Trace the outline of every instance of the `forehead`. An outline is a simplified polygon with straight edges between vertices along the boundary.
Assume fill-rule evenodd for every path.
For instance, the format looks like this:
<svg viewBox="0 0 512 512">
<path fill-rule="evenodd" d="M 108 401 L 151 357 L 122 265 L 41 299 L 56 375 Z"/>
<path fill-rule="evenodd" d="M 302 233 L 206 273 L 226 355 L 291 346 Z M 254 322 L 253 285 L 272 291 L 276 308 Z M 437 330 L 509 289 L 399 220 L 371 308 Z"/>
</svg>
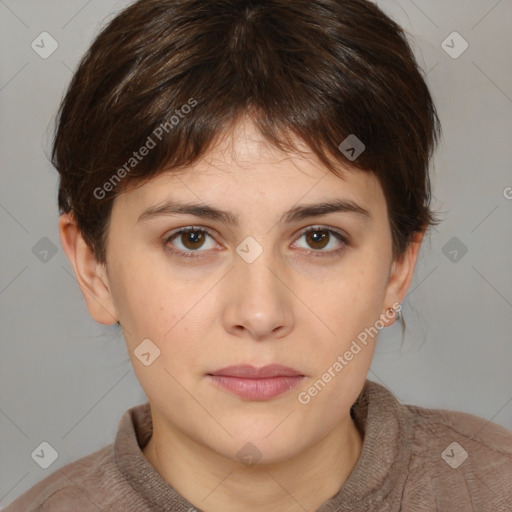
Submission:
<svg viewBox="0 0 512 512">
<path fill-rule="evenodd" d="M 279 210 L 279 205 L 288 206 L 295 203 L 340 197 L 353 200 L 369 210 L 377 210 L 386 204 L 381 186 L 375 175 L 341 162 L 337 166 L 338 176 L 328 169 L 304 143 L 295 137 L 293 141 L 298 151 L 286 152 L 274 146 L 262 136 L 255 124 L 248 118 L 244 118 L 222 134 L 208 152 L 188 167 L 165 170 L 143 184 L 127 190 L 115 200 L 114 209 L 128 207 L 132 211 L 141 210 L 149 205 L 172 198 L 226 205 L 231 204 L 242 209 L 254 202 Z"/>
</svg>

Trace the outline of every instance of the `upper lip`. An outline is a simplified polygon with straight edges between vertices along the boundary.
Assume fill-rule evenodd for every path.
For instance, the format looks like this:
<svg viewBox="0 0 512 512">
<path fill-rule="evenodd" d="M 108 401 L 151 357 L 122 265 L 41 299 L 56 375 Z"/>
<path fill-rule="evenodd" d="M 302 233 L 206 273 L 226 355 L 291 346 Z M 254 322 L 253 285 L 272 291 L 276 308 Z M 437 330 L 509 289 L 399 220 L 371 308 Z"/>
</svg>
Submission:
<svg viewBox="0 0 512 512">
<path fill-rule="evenodd" d="M 301 372 L 292 368 L 276 364 L 272 364 L 257 368 L 251 365 L 239 365 L 229 366 L 213 372 L 209 373 L 209 375 L 234 377 L 258 379 L 259 378 L 304 376 Z"/>
</svg>

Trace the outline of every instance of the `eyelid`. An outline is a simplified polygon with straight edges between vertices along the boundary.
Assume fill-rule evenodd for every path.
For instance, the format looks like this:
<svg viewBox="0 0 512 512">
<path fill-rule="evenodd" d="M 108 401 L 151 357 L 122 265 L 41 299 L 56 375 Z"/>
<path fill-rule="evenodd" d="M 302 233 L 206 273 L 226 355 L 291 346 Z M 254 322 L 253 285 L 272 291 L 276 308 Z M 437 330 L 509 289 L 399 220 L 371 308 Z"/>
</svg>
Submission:
<svg viewBox="0 0 512 512">
<path fill-rule="evenodd" d="M 299 237 L 311 231 L 316 231 L 314 230 L 322 231 L 326 231 L 331 232 L 338 235 L 341 239 L 347 243 L 350 241 L 349 236 L 341 230 L 336 228 L 324 225 L 313 225 L 303 229 L 299 233 Z"/>
<path fill-rule="evenodd" d="M 188 225 L 183 227 L 177 228 L 163 236 L 165 240 L 169 240 L 175 236 L 184 233 L 192 231 L 197 231 L 205 233 L 212 237 L 219 235 L 213 230 L 204 226 L 192 225 Z"/>
<path fill-rule="evenodd" d="M 300 231 L 298 235 L 295 240 L 294 244 L 303 236 L 308 233 L 314 231 L 326 231 L 333 234 L 338 241 L 342 242 L 342 246 L 335 249 L 325 251 L 323 250 L 305 249 L 305 251 L 315 256 L 325 256 L 334 255 L 338 254 L 346 248 L 346 246 L 350 245 L 350 237 L 342 231 L 336 228 L 328 226 L 322 225 L 312 225 Z"/>
</svg>

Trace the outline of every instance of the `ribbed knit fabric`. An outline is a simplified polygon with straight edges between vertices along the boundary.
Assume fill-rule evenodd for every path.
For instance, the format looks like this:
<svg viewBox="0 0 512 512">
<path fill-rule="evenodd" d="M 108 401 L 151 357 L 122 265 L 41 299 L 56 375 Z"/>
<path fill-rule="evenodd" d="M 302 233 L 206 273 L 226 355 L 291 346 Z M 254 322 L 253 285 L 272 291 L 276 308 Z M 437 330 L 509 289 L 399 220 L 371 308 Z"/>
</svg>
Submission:
<svg viewBox="0 0 512 512">
<path fill-rule="evenodd" d="M 428 409 L 402 404 L 383 386 L 367 380 L 362 392 L 350 412 L 364 437 L 362 451 L 354 469 L 337 494 L 322 505 L 317 512 L 512 512 L 512 433 L 493 423 L 469 414 L 444 410 Z M 202 510 L 184 498 L 161 477 L 143 455 L 142 450 L 152 434 L 150 408 L 148 403 L 129 408 L 121 417 L 115 443 L 65 466 L 35 485 L 6 508 L 5 512 L 148 512 L 159 511 L 193 512 Z"/>
</svg>

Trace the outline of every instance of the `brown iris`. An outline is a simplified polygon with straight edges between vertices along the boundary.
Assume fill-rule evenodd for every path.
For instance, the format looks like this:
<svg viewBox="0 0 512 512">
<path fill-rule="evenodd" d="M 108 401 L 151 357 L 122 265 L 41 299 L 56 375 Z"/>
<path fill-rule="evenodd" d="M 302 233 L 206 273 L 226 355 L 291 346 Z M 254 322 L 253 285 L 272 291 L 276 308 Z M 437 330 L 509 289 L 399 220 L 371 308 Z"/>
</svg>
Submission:
<svg viewBox="0 0 512 512">
<path fill-rule="evenodd" d="M 187 249 L 195 249 L 199 248 L 203 245 L 205 237 L 204 233 L 200 231 L 189 231 L 181 234 L 181 241 Z"/>
<path fill-rule="evenodd" d="M 325 230 L 311 230 L 306 235 L 308 245 L 314 249 L 322 249 L 328 244 L 329 240 L 329 233 Z"/>
</svg>

